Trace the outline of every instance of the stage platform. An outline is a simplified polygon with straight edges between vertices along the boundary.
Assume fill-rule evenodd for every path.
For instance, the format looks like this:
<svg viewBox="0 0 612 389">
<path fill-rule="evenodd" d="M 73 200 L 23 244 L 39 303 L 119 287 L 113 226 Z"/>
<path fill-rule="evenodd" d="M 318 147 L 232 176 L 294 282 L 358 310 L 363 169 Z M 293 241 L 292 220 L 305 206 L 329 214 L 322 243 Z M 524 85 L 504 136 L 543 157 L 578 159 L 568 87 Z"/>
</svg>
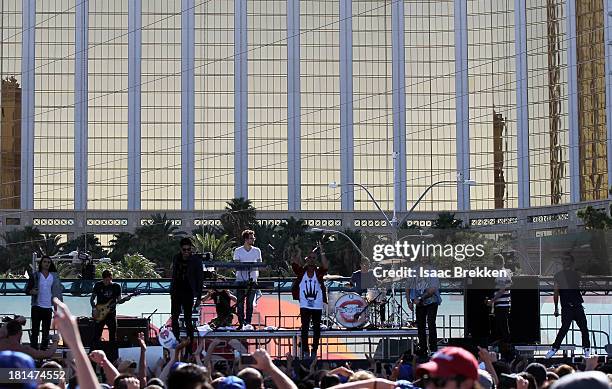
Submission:
<svg viewBox="0 0 612 389">
<path fill-rule="evenodd" d="M 325 358 L 331 354 L 341 354 L 359 352 L 377 353 L 381 358 L 389 358 L 398 357 L 397 353 L 392 353 L 391 340 L 398 341 L 412 339 L 417 337 L 417 328 L 402 328 L 400 329 L 378 329 L 342 330 L 334 329 L 321 331 L 321 339 L 320 352 Z M 265 347 L 270 351 L 270 343 L 274 340 L 277 356 L 283 356 L 287 351 L 291 351 L 292 355 L 298 355 L 298 346 L 302 332 L 298 329 L 279 329 L 271 331 L 211 331 L 199 336 L 206 338 L 237 339 L 246 341 L 255 348 Z M 346 351 L 331 350 L 334 347 L 342 349 L 343 342 L 347 347 Z M 355 345 L 361 345 L 363 350 L 357 351 Z M 412 352 L 413 350 L 413 342 L 408 342 Z M 312 343 L 312 331 L 310 331 L 310 340 Z M 371 346 L 377 347 L 374 351 Z"/>
</svg>

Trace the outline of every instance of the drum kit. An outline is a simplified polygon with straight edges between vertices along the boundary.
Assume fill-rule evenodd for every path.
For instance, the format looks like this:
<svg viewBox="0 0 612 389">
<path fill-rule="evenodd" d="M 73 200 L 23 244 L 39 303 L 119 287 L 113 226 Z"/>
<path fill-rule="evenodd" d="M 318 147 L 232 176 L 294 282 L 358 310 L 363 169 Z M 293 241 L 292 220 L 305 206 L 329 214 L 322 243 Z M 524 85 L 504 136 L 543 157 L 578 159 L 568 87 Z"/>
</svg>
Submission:
<svg viewBox="0 0 612 389">
<path fill-rule="evenodd" d="M 330 329 L 392 328 L 401 328 L 405 322 L 402 321 L 404 310 L 401 305 L 402 294 L 395 291 L 400 289 L 397 284 L 392 284 L 390 288 L 383 287 L 369 288 L 365 294 L 365 298 L 361 295 L 355 292 L 333 291 L 328 293 L 328 302 L 326 311 L 324 312 L 322 322 Z"/>
</svg>

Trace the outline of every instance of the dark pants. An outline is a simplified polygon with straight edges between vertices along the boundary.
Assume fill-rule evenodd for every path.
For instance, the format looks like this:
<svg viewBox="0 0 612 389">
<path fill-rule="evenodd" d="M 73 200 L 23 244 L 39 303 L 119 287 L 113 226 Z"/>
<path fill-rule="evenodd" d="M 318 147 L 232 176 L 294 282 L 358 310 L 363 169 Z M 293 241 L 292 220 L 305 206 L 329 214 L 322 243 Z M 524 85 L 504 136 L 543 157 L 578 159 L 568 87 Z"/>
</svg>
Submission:
<svg viewBox="0 0 612 389">
<path fill-rule="evenodd" d="M 499 338 L 501 341 L 506 343 L 510 342 L 510 330 L 509 325 L 510 311 L 510 307 L 499 307 L 494 309 L 495 320 L 495 324 Z"/>
<path fill-rule="evenodd" d="M 318 349 L 319 345 L 321 330 L 321 324 L 322 310 L 316 309 L 300 308 L 301 324 L 301 347 L 303 353 L 308 353 L 309 347 L 309 330 L 311 321 L 312 321 L 313 331 L 313 339 L 312 350 L 316 353 Z"/>
<path fill-rule="evenodd" d="M 116 311 L 112 310 L 101 322 L 94 322 L 94 326 L 92 348 L 95 349 L 102 349 L 101 336 L 105 325 L 108 327 L 109 343 L 113 348 L 117 349 L 117 341 L 116 337 L 117 329 L 117 324 Z"/>
<path fill-rule="evenodd" d="M 253 311 L 253 305 L 256 292 L 255 289 L 251 289 L 250 291 L 246 289 L 237 289 L 236 293 L 237 303 L 237 314 L 240 325 L 251 324 L 252 317 Z M 246 306 L 246 316 L 245 313 L 245 304 Z"/>
<path fill-rule="evenodd" d="M 179 291 L 171 294 L 171 315 L 172 331 L 177 341 L 180 341 L 180 327 L 178 319 L 182 309 L 184 316 L 186 330 L 189 338 L 193 340 L 194 328 L 192 318 L 192 311 L 194 304 L 194 297 L 191 292 L 183 291 Z"/>
<path fill-rule="evenodd" d="M 436 317 L 438 308 L 438 304 L 433 303 L 428 305 L 416 305 L 416 316 L 418 335 L 420 351 L 426 351 L 429 343 L 429 351 L 437 351 L 437 340 Z M 426 324 L 429 331 L 429 336 L 427 340 Z"/>
<path fill-rule="evenodd" d="M 30 344 L 32 348 L 39 349 L 38 337 L 40 327 L 42 323 L 42 339 L 40 345 L 40 349 L 45 350 L 47 349 L 49 341 L 50 325 L 51 323 L 53 308 L 43 308 L 35 305 L 31 307 L 31 319 L 32 323 L 31 325 Z"/>
<path fill-rule="evenodd" d="M 581 332 L 582 338 L 582 348 L 589 348 L 590 346 L 589 334 L 587 326 L 587 321 L 583 307 L 581 304 L 576 306 L 562 306 L 561 317 L 562 324 L 557 336 L 552 347 L 558 350 L 570 327 L 573 320 L 575 321 Z"/>
</svg>

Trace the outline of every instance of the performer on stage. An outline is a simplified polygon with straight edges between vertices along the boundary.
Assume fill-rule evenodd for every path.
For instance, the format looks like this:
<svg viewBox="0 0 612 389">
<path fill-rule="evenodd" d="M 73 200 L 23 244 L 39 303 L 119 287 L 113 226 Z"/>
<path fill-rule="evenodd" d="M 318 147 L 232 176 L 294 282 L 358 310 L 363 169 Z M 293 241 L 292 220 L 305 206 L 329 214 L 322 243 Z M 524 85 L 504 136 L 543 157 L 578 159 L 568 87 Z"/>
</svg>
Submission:
<svg viewBox="0 0 612 389">
<path fill-rule="evenodd" d="M 172 331 L 176 339 L 180 339 L 180 328 L 178 319 L 182 308 L 188 337 L 193 341 L 194 327 L 192 320 L 192 311 L 199 308 L 202 294 L 203 280 L 203 267 L 202 262 L 199 256 L 192 255 L 193 247 L 191 240 L 188 238 L 183 238 L 180 242 L 181 252 L 174 256 L 172 263 L 172 276 L 170 290 Z"/>
<path fill-rule="evenodd" d="M 361 294 L 369 289 L 376 288 L 381 284 L 370 268 L 370 263 L 366 260 L 362 261 L 360 269 L 352 273 L 349 285 L 354 288 L 355 292 Z M 372 305 L 371 309 L 375 309 L 378 316 L 381 322 L 385 322 L 385 306 L 384 302 L 386 298 L 386 289 L 374 289 L 374 296 L 368 296 L 376 300 L 376 304 Z"/>
<path fill-rule="evenodd" d="M 487 300 L 487 305 L 493 308 L 493 312 L 495 320 L 495 325 L 500 338 L 497 340 L 505 343 L 510 343 L 510 328 L 509 323 L 511 304 L 511 292 L 510 288 L 512 283 L 512 279 L 508 276 L 503 277 L 498 277 L 495 279 L 496 287 L 497 288 L 491 299 Z M 500 254 L 495 255 L 495 261 L 496 269 L 505 270 L 507 275 L 511 271 L 505 268 L 505 262 L 504 257 Z"/>
<path fill-rule="evenodd" d="M 296 275 L 292 287 L 292 295 L 294 300 L 298 300 L 300 304 L 301 330 L 301 341 L 302 355 L 304 359 L 309 357 L 314 359 L 317 355 L 320 338 L 323 305 L 327 303 L 327 297 L 326 288 L 324 284 L 324 277 L 330 267 L 320 242 L 317 246 L 305 259 L 303 265 L 300 259 L 300 251 L 293 256 L 292 269 Z M 309 354 L 309 331 L 311 320 L 313 325 L 313 339 L 312 350 Z M 321 266 L 317 266 L 317 251 L 321 258 Z"/>
<path fill-rule="evenodd" d="M 232 325 L 233 317 L 233 311 L 232 304 L 236 304 L 238 298 L 232 294 L 229 290 L 225 289 L 223 290 L 210 290 L 202 299 L 202 301 L 214 300 L 217 317 L 210 321 L 209 324 L 214 330 L 220 327 L 227 327 Z"/>
<path fill-rule="evenodd" d="M 575 321 L 581 332 L 582 338 L 582 345 L 585 358 L 589 358 L 590 354 L 590 344 L 588 327 L 583 305 L 584 301 L 580 292 L 580 287 L 581 275 L 574 269 L 575 261 L 573 255 L 567 252 L 562 259 L 563 270 L 556 273 L 554 277 L 554 295 L 553 299 L 555 308 L 554 313 L 555 317 L 559 316 L 558 306 L 559 298 L 561 301 L 561 317 L 562 323 L 557 336 L 551 348 L 546 355 L 546 358 L 551 358 L 558 350 L 571 325 L 572 321 Z"/>
<path fill-rule="evenodd" d="M 107 269 L 102 272 L 102 280 L 95 283 L 90 300 L 92 311 L 92 317 L 96 318 L 97 314 L 96 305 L 102 304 L 106 304 L 110 302 L 117 302 L 121 297 L 121 287 L 119 284 L 112 282 L 112 275 L 111 271 Z M 101 348 L 100 340 L 105 324 L 108 328 L 109 342 L 116 347 L 116 331 L 117 327 L 116 308 L 112 308 L 105 318 L 97 322 L 94 321 L 94 336 L 92 344 L 92 349 L 97 349 Z"/>
<path fill-rule="evenodd" d="M 43 255 L 39 263 L 38 270 L 32 274 L 28 280 L 25 290 L 26 294 L 31 294 L 31 318 L 32 322 L 30 338 L 30 346 L 35 349 L 39 349 L 38 337 L 40 328 L 42 323 L 42 330 L 40 348 L 42 350 L 46 350 L 48 346 L 49 340 L 50 327 L 53 311 L 53 306 L 52 301 L 55 296 L 61 301 L 63 301 L 62 293 L 63 287 L 54 264 L 49 256 Z"/>
<path fill-rule="evenodd" d="M 246 287 L 249 282 L 256 284 L 259 272 L 256 267 L 252 269 L 240 270 L 236 270 L 236 281 L 242 284 L 243 288 L 237 289 L 236 293 L 237 301 L 237 314 L 239 322 L 239 329 L 243 328 L 247 330 L 253 330 L 251 323 L 253 311 L 253 306 L 256 290 L 253 288 Z M 234 254 L 234 260 L 242 263 L 257 262 L 262 262 L 262 258 L 260 249 L 254 246 L 255 238 L 255 233 L 251 230 L 244 230 L 242 233 L 243 245 L 235 249 Z M 245 313 L 245 299 L 246 301 L 246 316 Z"/>
<path fill-rule="evenodd" d="M 407 292 L 409 309 L 414 312 L 416 309 L 416 316 L 419 344 L 419 349 L 417 352 L 422 355 L 427 354 L 429 345 L 429 351 L 434 353 L 437 349 L 437 337 L 436 318 L 438 307 L 442 301 L 439 289 L 440 283 L 438 277 L 431 277 L 423 278 L 417 277 L 412 280 L 412 287 Z M 427 337 L 427 327 L 429 331 L 429 337 Z"/>
</svg>

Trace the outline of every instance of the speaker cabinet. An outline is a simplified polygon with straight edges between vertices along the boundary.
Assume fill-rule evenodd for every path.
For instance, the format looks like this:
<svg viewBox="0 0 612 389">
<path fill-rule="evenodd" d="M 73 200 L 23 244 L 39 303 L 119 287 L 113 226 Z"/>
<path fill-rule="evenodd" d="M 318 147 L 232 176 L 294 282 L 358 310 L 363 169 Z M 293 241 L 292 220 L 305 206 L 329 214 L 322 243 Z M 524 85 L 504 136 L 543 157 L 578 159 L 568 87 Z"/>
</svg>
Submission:
<svg viewBox="0 0 612 389">
<path fill-rule="evenodd" d="M 511 343 L 540 343 L 541 339 L 540 313 L 541 311 L 539 283 L 538 277 L 532 276 L 518 276 L 513 278 L 513 283 L 511 291 L 511 306 L 510 321 Z"/>
<path fill-rule="evenodd" d="M 495 287 L 495 283 L 493 278 L 476 278 L 472 279 L 466 279 L 466 287 L 464 295 L 464 331 L 465 337 L 471 339 L 471 344 L 482 345 L 488 344 L 491 331 L 490 318 L 489 320 L 490 307 L 486 305 L 486 300 L 491 297 Z"/>
</svg>

